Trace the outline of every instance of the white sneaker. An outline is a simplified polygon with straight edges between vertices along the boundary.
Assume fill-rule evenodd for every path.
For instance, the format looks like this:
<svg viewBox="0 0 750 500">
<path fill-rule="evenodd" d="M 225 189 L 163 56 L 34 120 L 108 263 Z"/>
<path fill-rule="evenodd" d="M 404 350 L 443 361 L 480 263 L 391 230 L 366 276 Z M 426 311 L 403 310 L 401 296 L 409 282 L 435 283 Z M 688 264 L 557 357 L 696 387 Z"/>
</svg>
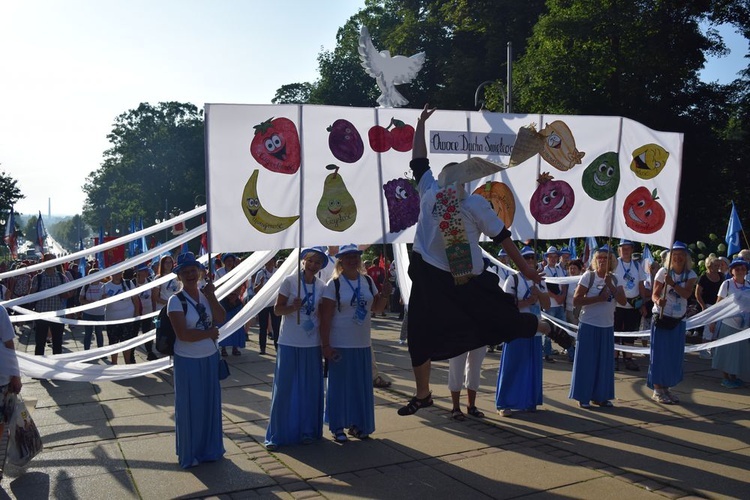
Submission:
<svg viewBox="0 0 750 500">
<path fill-rule="evenodd" d="M 712 359 L 712 354 L 710 349 L 706 349 L 699 352 L 699 358 L 701 359 L 708 360 Z"/>
<path fill-rule="evenodd" d="M 505 409 L 499 410 L 499 414 L 504 417 L 510 417 L 512 414 L 512 410 L 507 408 Z"/>
</svg>

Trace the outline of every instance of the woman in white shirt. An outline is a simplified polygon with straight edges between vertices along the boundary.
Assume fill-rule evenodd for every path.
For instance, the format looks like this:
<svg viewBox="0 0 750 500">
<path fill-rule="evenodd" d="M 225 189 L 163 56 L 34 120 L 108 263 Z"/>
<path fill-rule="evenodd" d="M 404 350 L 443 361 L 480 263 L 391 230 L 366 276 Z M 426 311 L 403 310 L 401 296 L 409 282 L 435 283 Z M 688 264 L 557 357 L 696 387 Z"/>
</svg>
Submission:
<svg viewBox="0 0 750 500">
<path fill-rule="evenodd" d="M 225 312 L 215 296 L 213 283 L 208 283 L 201 291 L 198 287 L 200 272 L 205 267 L 196 260 L 192 251 L 179 256 L 175 271 L 183 287 L 179 293 L 170 297 L 167 307 L 169 318 L 176 335 L 174 350 L 174 371 L 176 450 L 181 468 L 187 468 L 195 466 L 202 462 L 216 461 L 224 455 L 221 407 L 221 388 L 219 380 L 219 352 L 216 342 L 220 331 L 215 325 L 225 321 Z"/>
<path fill-rule="evenodd" d="M 340 247 L 332 280 L 327 284 L 320 307 L 320 336 L 323 355 L 329 360 L 328 387 L 325 412 L 325 418 L 336 441 L 341 442 L 348 441 L 343 429 L 348 428 L 349 435 L 365 440 L 375 429 L 371 346 L 371 315 L 380 313 L 385 309 L 392 288 L 390 282 L 384 283 L 380 293 L 368 275 L 364 273 L 361 257 L 362 252 L 353 243 Z"/>
<path fill-rule="evenodd" d="M 319 331 L 320 320 L 318 314 L 326 284 L 315 275 L 329 263 L 323 247 L 304 248 L 300 254 L 301 271 L 283 279 L 274 308 L 274 313 L 281 317 L 281 322 L 269 420 L 265 440 L 266 449 L 273 450 L 282 445 L 307 444 L 322 438 L 323 418 L 323 367 Z"/>
<path fill-rule="evenodd" d="M 606 244 L 595 252 L 592 265 L 594 269 L 585 272 L 580 279 L 574 295 L 574 307 L 580 307 L 579 326 L 569 397 L 578 401 L 581 408 L 590 408 L 592 402 L 601 407 L 613 407 L 611 401 L 614 397 L 614 316 L 616 303 L 626 304 L 624 288 L 615 282 L 613 272 L 617 264 L 617 259 Z"/>
</svg>

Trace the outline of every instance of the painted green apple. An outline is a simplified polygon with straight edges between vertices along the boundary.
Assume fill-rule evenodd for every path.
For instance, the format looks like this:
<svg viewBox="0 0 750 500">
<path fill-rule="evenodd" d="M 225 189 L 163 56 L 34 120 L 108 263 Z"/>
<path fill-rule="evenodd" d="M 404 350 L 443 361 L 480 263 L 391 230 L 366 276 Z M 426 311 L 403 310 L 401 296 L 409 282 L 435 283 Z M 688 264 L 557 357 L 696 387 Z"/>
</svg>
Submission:
<svg viewBox="0 0 750 500">
<path fill-rule="evenodd" d="M 594 200 L 603 201 L 613 197 L 618 189 L 620 180 L 620 169 L 616 152 L 606 152 L 595 159 L 584 171 L 582 177 L 582 185 L 585 192 Z"/>
</svg>

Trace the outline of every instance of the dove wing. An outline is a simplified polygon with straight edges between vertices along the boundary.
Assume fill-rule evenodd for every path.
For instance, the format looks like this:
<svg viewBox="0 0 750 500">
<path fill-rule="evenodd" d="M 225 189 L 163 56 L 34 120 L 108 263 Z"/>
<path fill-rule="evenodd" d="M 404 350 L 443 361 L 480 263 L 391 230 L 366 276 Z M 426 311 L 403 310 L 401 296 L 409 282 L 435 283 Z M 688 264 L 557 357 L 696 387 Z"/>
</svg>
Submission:
<svg viewBox="0 0 750 500">
<path fill-rule="evenodd" d="M 400 56 L 396 56 L 392 58 L 392 66 L 389 80 L 397 85 L 407 83 L 414 79 L 423 66 L 426 57 L 424 52 L 420 52 L 410 57 Z"/>
<path fill-rule="evenodd" d="M 358 50 L 362 61 L 361 65 L 365 70 L 368 75 L 376 78 L 382 75 L 383 71 L 382 64 L 384 58 L 374 46 L 368 31 L 363 25 L 359 39 Z"/>
</svg>

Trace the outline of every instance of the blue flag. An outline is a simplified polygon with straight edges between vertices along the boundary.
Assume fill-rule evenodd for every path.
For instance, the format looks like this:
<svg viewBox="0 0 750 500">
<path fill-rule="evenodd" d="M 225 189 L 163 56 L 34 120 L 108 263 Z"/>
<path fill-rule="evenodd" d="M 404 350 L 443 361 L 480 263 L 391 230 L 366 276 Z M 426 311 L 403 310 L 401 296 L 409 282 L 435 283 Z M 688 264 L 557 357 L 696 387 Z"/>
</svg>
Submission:
<svg viewBox="0 0 750 500">
<path fill-rule="evenodd" d="M 105 265 L 104 256 L 102 252 L 101 251 L 96 254 L 96 258 L 98 263 L 99 269 L 101 270 L 105 269 Z M 100 226 L 99 237 L 99 245 L 102 245 L 104 242 L 104 231 L 102 226 Z"/>
<path fill-rule="evenodd" d="M 727 245 L 727 256 L 732 256 L 740 251 L 740 233 L 743 229 L 734 204 L 732 201 L 732 208 L 728 225 L 725 241 Z"/>
<path fill-rule="evenodd" d="M 79 273 L 82 277 L 86 276 L 86 259 L 85 257 L 81 257 L 78 264 L 79 269 Z M 84 245 L 82 239 L 80 239 L 79 242 L 79 250 L 84 250 Z"/>
<path fill-rule="evenodd" d="M 568 246 L 569 250 L 570 248 L 571 256 L 571 260 L 577 259 L 578 258 L 577 254 L 576 245 L 576 239 L 574 238 L 570 238 Z"/>
<path fill-rule="evenodd" d="M 645 263 L 649 262 L 647 263 L 653 264 L 654 260 L 653 256 L 648 245 L 645 245 L 642 254 L 642 261 Z"/>
</svg>

